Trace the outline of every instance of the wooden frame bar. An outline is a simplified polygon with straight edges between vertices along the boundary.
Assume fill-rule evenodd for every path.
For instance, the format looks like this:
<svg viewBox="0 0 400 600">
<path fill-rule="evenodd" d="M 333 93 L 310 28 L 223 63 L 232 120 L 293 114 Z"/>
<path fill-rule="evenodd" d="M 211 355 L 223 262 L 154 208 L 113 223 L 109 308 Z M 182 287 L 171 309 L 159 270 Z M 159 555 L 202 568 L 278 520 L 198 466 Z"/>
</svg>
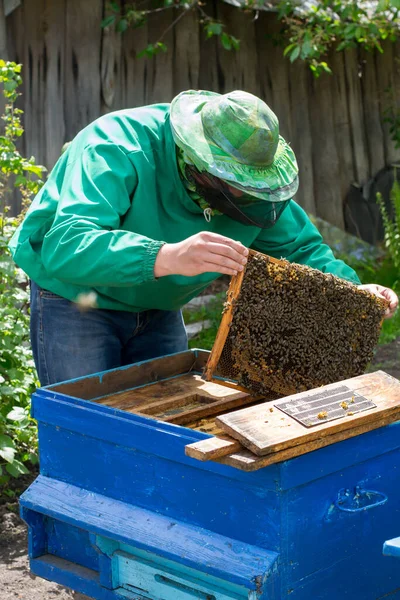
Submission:
<svg viewBox="0 0 400 600">
<path fill-rule="evenodd" d="M 204 378 L 208 381 L 216 381 L 213 377 L 218 365 L 229 331 L 230 325 L 232 321 L 234 305 L 235 301 L 239 295 L 246 270 L 246 266 L 243 271 L 232 277 L 229 288 L 227 292 L 227 298 L 226 305 L 218 330 L 213 347 L 207 362 L 204 373 Z M 283 264 L 282 261 L 250 249 L 249 256 L 256 256 L 258 255 L 266 257 L 269 261 L 278 264 Z M 234 382 L 220 382 L 224 385 L 235 385 Z M 236 389 L 241 389 L 244 391 L 249 391 L 242 387 L 236 386 Z"/>
</svg>

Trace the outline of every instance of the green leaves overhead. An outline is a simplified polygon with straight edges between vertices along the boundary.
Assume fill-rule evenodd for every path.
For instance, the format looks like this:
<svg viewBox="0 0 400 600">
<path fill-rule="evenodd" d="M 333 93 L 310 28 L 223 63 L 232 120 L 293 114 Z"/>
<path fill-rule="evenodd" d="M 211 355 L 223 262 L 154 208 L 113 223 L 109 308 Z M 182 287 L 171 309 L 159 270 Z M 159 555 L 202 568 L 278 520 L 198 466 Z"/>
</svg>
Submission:
<svg viewBox="0 0 400 600">
<path fill-rule="evenodd" d="M 225 31 L 225 26 L 222 22 L 214 20 L 210 18 L 204 18 L 201 22 L 206 35 L 206 39 L 210 39 L 210 38 L 215 36 L 219 38 L 221 42 L 221 44 L 225 50 L 238 50 L 240 46 L 240 40 Z"/>
<path fill-rule="evenodd" d="M 224 31 L 221 35 L 221 43 L 223 47 L 227 50 L 239 50 L 240 46 L 240 40 L 239 40 L 232 35 L 229 34 L 225 32 Z"/>
<path fill-rule="evenodd" d="M 165 52 L 167 51 L 167 47 L 164 43 L 160 42 L 158 42 L 154 44 L 149 44 L 144 50 L 138 53 L 137 52 L 137 57 L 141 57 L 146 56 L 151 57 L 161 52 Z"/>
<path fill-rule="evenodd" d="M 332 73 L 326 57 L 332 47 L 339 51 L 360 46 L 368 50 L 383 52 L 382 43 L 385 40 L 395 41 L 399 36 L 400 20 L 400 0 L 360 0 L 314 0 L 314 2 L 298 0 L 283 0 L 269 4 L 256 0 L 238 0 L 239 5 L 231 10 L 241 10 L 248 13 L 254 12 L 256 19 L 259 12 L 269 6 L 277 10 L 277 17 L 283 24 L 283 28 L 275 40 L 280 44 L 285 44 L 284 54 L 292 63 L 298 60 L 306 61 L 315 76 L 319 77 L 322 73 Z M 196 11 L 207 40 L 216 36 L 225 50 L 240 50 L 240 40 L 226 30 L 226 24 L 206 13 L 202 0 L 141 0 L 136 3 L 108 2 L 105 16 L 102 22 L 103 27 L 115 27 L 116 31 L 122 34 L 132 28 L 143 26 L 153 15 L 166 10 L 173 10 L 174 19 L 157 41 L 151 43 L 136 55 L 151 57 L 168 49 L 163 42 L 165 34 L 173 28 L 189 11 Z"/>
<path fill-rule="evenodd" d="M 400 25 L 399 16 L 400 0 L 380 0 L 379 4 L 368 1 L 342 0 L 319 0 L 312 4 L 302 4 L 293 0 L 282 0 L 279 5 L 278 17 L 283 23 L 285 27 L 283 34 L 289 42 L 285 47 L 284 54 L 293 62 L 300 59 L 307 63 L 315 76 L 319 76 L 323 73 L 332 73 L 325 57 L 331 48 L 341 51 L 360 46 L 370 51 L 375 49 L 379 52 L 383 52 L 381 42 L 387 39 L 394 41 L 399 37 Z"/>
<path fill-rule="evenodd" d="M 202 26 L 207 39 L 218 37 L 224 50 L 238 50 L 240 46 L 240 40 L 225 30 L 225 24 L 213 18 L 205 12 L 203 2 L 199 0 L 193 0 L 189 2 L 185 0 L 144 0 L 137 3 L 132 3 L 121 5 L 117 2 L 108 2 L 107 7 L 107 13 L 102 22 L 102 28 L 115 27 L 115 31 L 123 34 L 129 29 L 143 26 L 153 15 L 163 11 L 172 9 L 175 16 L 174 20 L 160 36 L 156 42 L 149 43 L 147 47 L 137 53 L 137 57 L 152 57 L 161 52 L 169 50 L 163 40 L 167 32 L 171 30 L 185 15 L 194 10 L 198 13 L 199 22 Z"/>
</svg>

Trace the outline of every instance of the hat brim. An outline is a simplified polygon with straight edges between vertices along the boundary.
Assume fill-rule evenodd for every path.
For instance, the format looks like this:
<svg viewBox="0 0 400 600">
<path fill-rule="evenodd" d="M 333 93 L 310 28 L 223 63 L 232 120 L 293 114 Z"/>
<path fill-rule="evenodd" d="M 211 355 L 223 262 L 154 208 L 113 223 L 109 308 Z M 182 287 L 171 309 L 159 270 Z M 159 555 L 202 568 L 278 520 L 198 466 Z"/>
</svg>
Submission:
<svg viewBox="0 0 400 600">
<path fill-rule="evenodd" d="M 253 166 L 240 163 L 215 145 L 211 145 L 207 139 L 204 131 L 201 116 L 202 109 L 207 103 L 221 95 L 215 92 L 190 90 L 181 93 L 172 100 L 170 111 L 170 119 L 172 131 L 175 142 L 185 153 L 185 158 L 194 164 L 199 170 L 208 172 L 226 181 L 233 186 L 259 198 L 274 202 L 278 202 L 290 199 L 294 196 L 298 188 L 298 167 L 294 152 L 281 135 L 273 161 L 269 166 Z"/>
</svg>

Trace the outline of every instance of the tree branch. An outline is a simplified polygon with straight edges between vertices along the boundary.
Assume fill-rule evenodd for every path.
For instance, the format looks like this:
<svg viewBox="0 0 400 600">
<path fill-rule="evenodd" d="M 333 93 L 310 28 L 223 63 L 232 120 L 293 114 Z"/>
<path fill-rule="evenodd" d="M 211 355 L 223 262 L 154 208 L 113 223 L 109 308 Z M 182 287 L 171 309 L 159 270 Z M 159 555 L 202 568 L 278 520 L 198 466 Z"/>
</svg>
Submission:
<svg viewBox="0 0 400 600">
<path fill-rule="evenodd" d="M 160 37 L 158 41 L 162 41 L 165 36 L 171 29 L 175 27 L 180 20 L 191 10 L 197 5 L 198 5 L 199 0 L 196 0 L 191 4 L 179 14 L 177 18 L 167 27 Z"/>
</svg>

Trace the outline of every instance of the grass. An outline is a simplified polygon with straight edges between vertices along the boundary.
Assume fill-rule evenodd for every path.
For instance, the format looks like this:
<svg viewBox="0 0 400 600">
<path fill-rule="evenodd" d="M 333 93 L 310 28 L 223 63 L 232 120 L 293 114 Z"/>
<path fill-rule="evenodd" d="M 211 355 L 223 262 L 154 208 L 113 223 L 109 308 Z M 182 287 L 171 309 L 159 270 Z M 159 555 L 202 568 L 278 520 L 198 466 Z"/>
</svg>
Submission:
<svg viewBox="0 0 400 600">
<path fill-rule="evenodd" d="M 214 301 L 207 305 L 195 310 L 184 310 L 183 313 L 185 324 L 194 323 L 200 321 L 207 320 L 211 320 L 211 327 L 207 329 L 203 329 L 200 333 L 189 341 L 189 348 L 200 348 L 211 351 L 222 315 L 223 305 L 225 301 L 225 293 L 218 293 Z"/>
<path fill-rule="evenodd" d="M 400 336 L 400 311 L 398 310 L 392 318 L 384 321 L 381 333 L 379 340 L 379 345 L 387 344 L 395 340 Z"/>
</svg>

